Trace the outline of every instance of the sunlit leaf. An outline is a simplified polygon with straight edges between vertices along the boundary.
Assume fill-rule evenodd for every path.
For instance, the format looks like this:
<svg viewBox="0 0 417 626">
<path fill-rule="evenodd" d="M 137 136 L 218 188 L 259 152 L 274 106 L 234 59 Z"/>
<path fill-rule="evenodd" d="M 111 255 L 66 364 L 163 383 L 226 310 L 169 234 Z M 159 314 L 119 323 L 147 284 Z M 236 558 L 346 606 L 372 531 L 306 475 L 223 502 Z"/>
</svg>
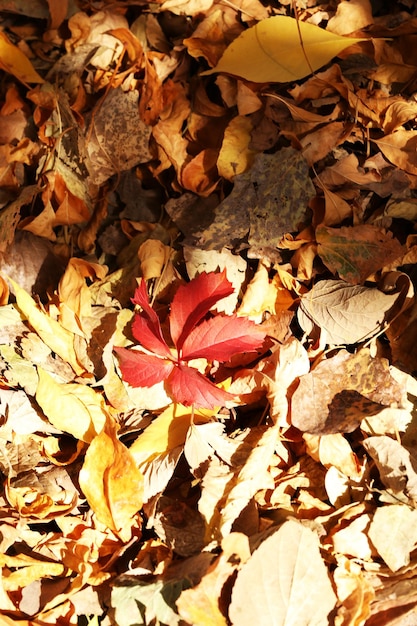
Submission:
<svg viewBox="0 0 417 626">
<path fill-rule="evenodd" d="M 112 421 L 108 420 L 104 429 L 92 441 L 87 451 L 82 469 L 79 475 L 80 486 L 91 508 L 95 513 L 100 521 L 126 541 L 131 538 L 131 529 L 136 513 L 141 509 L 143 501 L 143 477 L 136 465 L 130 452 L 119 440 L 117 436 L 117 427 Z"/>
<path fill-rule="evenodd" d="M 135 292 L 132 302 L 138 305 L 142 308 L 140 315 L 136 315 L 132 325 L 132 332 L 137 341 L 146 348 L 162 356 L 170 356 L 169 348 L 164 339 L 159 319 L 157 315 L 150 305 L 146 286 L 146 282 L 142 279 Z"/>
<path fill-rule="evenodd" d="M 194 405 L 197 408 L 221 406 L 227 401 L 233 400 L 233 395 L 222 389 L 211 382 L 196 369 L 183 365 L 175 367 L 167 382 L 167 384 L 172 395 L 177 401 L 186 406 Z"/>
<path fill-rule="evenodd" d="M 297 20 L 287 16 L 275 16 L 260 21 L 254 26 L 245 31 L 231 43 L 224 53 L 216 67 L 202 74 L 206 75 L 218 72 L 223 72 L 238 76 L 250 81 L 262 83 L 275 82 L 289 82 L 303 78 L 329 62 L 343 50 L 364 39 L 350 38 L 336 35 L 317 26 Z"/>
<path fill-rule="evenodd" d="M 15 282 L 10 280 L 12 284 L 16 297 L 16 307 L 28 321 L 48 347 L 60 356 L 65 362 L 69 363 L 77 374 L 84 372 L 84 368 L 80 363 L 75 352 L 74 345 L 74 334 L 65 329 L 55 320 L 50 317 L 38 307 L 32 297 L 24 290 L 18 286 Z"/>
<path fill-rule="evenodd" d="M 233 589 L 229 615 L 234 626 L 272 626 L 282 626 L 293 624 L 299 626 L 320 626 L 329 623 L 328 617 L 337 602 L 325 564 L 320 553 L 320 543 L 316 533 L 293 519 L 284 523 L 279 530 L 265 539 L 238 573 Z M 254 581 L 262 581 L 262 584 L 254 584 Z"/>
<path fill-rule="evenodd" d="M 0 66 L 7 72 L 14 75 L 17 78 L 23 83 L 43 83 L 44 79 L 37 73 L 29 59 L 25 55 L 19 48 L 11 43 L 4 32 L 0 32 Z"/>
<path fill-rule="evenodd" d="M 182 347 L 182 357 L 187 359 L 204 358 L 211 360 L 228 361 L 234 354 L 253 351 L 260 347 L 265 337 L 265 331 L 259 326 L 247 318 L 234 316 L 223 316 L 219 315 L 204 321 L 194 328 L 186 338 Z"/>
<path fill-rule="evenodd" d="M 138 386 L 150 387 L 166 379 L 174 368 L 174 364 L 172 361 L 158 357 L 159 356 L 145 354 L 137 350 L 133 350 L 124 348 L 115 348 L 123 378 L 133 386 Z"/>
<path fill-rule="evenodd" d="M 233 286 L 226 277 L 226 271 L 219 272 L 202 273 L 194 279 L 185 285 L 180 287 L 175 295 L 171 306 L 170 321 L 170 330 L 172 338 L 178 349 L 181 349 L 183 342 L 192 329 L 208 312 L 219 300 L 230 295 L 234 290 Z"/>
<path fill-rule="evenodd" d="M 41 368 L 38 368 L 39 381 L 36 392 L 36 400 L 53 426 L 69 434 L 82 441 L 89 442 L 102 430 L 106 420 L 106 414 L 103 397 L 92 388 L 81 384 L 73 383 L 62 384 L 55 381 L 53 377 Z"/>
</svg>

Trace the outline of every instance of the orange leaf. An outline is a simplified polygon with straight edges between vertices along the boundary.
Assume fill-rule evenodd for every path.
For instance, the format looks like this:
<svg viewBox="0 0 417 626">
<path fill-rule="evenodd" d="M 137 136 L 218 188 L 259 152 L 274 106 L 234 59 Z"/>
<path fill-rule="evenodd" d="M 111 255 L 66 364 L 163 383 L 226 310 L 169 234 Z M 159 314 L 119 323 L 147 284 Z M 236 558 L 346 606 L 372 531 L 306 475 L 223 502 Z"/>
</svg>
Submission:
<svg viewBox="0 0 417 626">
<path fill-rule="evenodd" d="M 135 514 L 142 508 L 143 478 L 129 451 L 117 438 L 117 425 L 109 419 L 101 433 L 93 439 L 86 454 L 84 464 L 80 472 L 79 479 L 80 485 L 89 504 L 99 520 L 118 535 L 122 541 L 129 541 Z"/>
</svg>

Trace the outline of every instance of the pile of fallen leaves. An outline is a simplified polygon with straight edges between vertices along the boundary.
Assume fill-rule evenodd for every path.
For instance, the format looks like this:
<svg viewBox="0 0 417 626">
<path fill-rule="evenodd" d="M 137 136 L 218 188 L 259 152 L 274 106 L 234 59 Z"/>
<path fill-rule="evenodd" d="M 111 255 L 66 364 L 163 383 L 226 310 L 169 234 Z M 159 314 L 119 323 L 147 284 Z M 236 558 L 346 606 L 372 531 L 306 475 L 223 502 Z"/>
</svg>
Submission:
<svg viewBox="0 0 417 626">
<path fill-rule="evenodd" d="M 417 313 L 413 292 L 417 281 L 417 17 L 413 2 L 379 3 L 361 0 L 328 3 L 248 0 L 174 0 L 109 2 L 0 0 L 1 115 L 0 120 L 0 392 L 1 548 L 0 609 L 2 625 L 217 626 L 325 625 L 348 626 L 415 623 L 417 600 L 417 435 L 416 431 Z"/>
</svg>

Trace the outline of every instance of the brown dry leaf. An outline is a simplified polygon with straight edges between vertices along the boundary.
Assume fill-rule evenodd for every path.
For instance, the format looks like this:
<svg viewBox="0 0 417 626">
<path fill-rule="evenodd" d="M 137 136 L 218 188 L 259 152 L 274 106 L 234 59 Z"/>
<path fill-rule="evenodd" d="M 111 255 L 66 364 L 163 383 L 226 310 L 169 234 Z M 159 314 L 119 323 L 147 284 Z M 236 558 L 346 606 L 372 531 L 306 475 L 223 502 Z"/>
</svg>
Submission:
<svg viewBox="0 0 417 626">
<path fill-rule="evenodd" d="M 332 533 L 331 538 L 333 545 L 333 549 L 336 554 L 342 554 L 351 557 L 367 561 L 371 560 L 373 553 L 373 549 L 368 535 L 371 518 L 369 514 L 365 513 L 355 518 L 347 523 L 347 521 Z"/>
<path fill-rule="evenodd" d="M 320 435 L 354 431 L 367 415 L 377 414 L 383 406 L 403 406 L 405 389 L 395 381 L 390 374 L 388 360 L 379 358 L 372 358 L 369 350 L 365 348 L 352 355 L 345 350 L 341 350 L 333 357 L 322 361 L 309 373 L 302 376 L 291 400 L 291 423 L 302 431 Z"/>
<path fill-rule="evenodd" d="M 160 278 L 162 274 L 166 272 L 170 263 L 170 258 L 173 251 L 171 247 L 166 245 L 158 239 L 148 239 L 139 247 L 138 256 L 141 266 L 141 271 L 143 278 L 147 281 L 156 278 Z"/>
<path fill-rule="evenodd" d="M 324 226 L 331 226 L 342 223 L 346 219 L 351 217 L 352 213 L 352 206 L 339 195 L 333 192 L 324 185 L 321 185 L 324 194 L 325 204 L 325 213 L 322 222 Z M 318 181 L 320 183 L 319 178 Z"/>
<path fill-rule="evenodd" d="M 403 125 L 411 120 L 415 120 L 417 116 L 417 102 L 413 101 L 395 101 L 386 109 L 383 122 L 383 128 L 386 135 L 388 135 L 399 129 Z"/>
<path fill-rule="evenodd" d="M 217 249 L 237 243 L 249 233 L 250 254 L 251 258 L 264 258 L 276 261 L 279 256 L 276 247 L 285 233 L 297 230 L 298 223 L 304 220 L 308 211 L 308 202 L 315 194 L 308 172 L 308 166 L 301 153 L 291 148 L 286 148 L 272 155 L 260 154 L 255 157 L 254 164 L 248 172 L 236 176 L 232 192 L 220 204 L 216 209 L 214 219 L 211 225 L 199 234 L 200 244 L 207 248 Z"/>
<path fill-rule="evenodd" d="M 395 572 L 410 563 L 410 554 L 415 548 L 417 544 L 417 510 L 403 504 L 384 505 L 376 510 L 369 529 L 369 537 L 378 552 L 390 569 Z M 387 533 L 389 537 L 387 541 Z"/>
<path fill-rule="evenodd" d="M 282 525 L 280 529 L 265 539 L 239 571 L 233 588 L 229 614 L 232 624 L 238 626 L 263 626 L 293 624 L 300 626 L 321 626 L 328 623 L 329 615 L 336 605 L 336 599 L 325 563 L 320 553 L 320 544 L 316 533 L 294 520 L 289 520 Z M 254 584 L 254 581 L 261 581 L 261 584 Z"/>
<path fill-rule="evenodd" d="M 99 185 L 103 183 L 112 175 L 127 170 L 136 165 L 151 160 L 152 156 L 149 150 L 149 140 L 151 133 L 151 127 L 146 125 L 139 117 L 138 106 L 138 91 L 132 91 L 124 92 L 121 88 L 110 90 L 106 95 L 97 113 L 92 119 L 92 130 L 87 146 L 88 155 L 90 160 L 89 169 L 91 180 L 94 184 Z"/>
<path fill-rule="evenodd" d="M 300 306 L 297 313 L 298 321 L 305 332 L 309 334 L 315 326 L 319 327 L 325 343 L 336 345 L 347 344 L 354 344 L 368 339 L 376 334 L 384 327 L 388 313 L 398 298 L 398 294 L 385 294 L 377 289 L 356 285 L 349 285 L 343 281 L 337 280 L 324 280 L 319 282 L 306 294 L 301 299 Z"/>
<path fill-rule="evenodd" d="M 327 168 L 322 172 L 320 174 L 320 182 L 331 188 L 349 183 L 366 186 L 380 181 L 380 175 L 374 171 L 365 172 L 360 168 L 358 158 L 353 154 L 349 154 L 349 155 L 339 160 L 333 165 Z"/>
<path fill-rule="evenodd" d="M 416 154 L 417 140 L 417 131 L 411 130 L 400 129 L 378 140 L 373 140 L 387 159 L 396 166 L 408 173 L 415 175 L 417 174 L 417 158 Z"/>
<path fill-rule="evenodd" d="M 120 537 L 122 541 L 126 542 L 130 540 L 135 517 L 142 507 L 143 503 L 143 476 L 138 469 L 130 452 L 119 440 L 117 436 L 118 426 L 109 418 L 102 431 L 92 440 L 86 454 L 83 466 L 79 474 L 80 486 L 91 508 L 99 520 Z"/>
<path fill-rule="evenodd" d="M 332 273 L 349 283 L 355 285 L 364 283 L 367 278 L 393 261 L 402 257 L 405 251 L 403 247 L 397 239 L 393 237 L 392 233 L 371 224 L 363 224 L 350 227 L 346 226 L 335 229 L 322 225 L 316 228 L 317 251 L 322 260 Z"/>
<path fill-rule="evenodd" d="M 69 433 L 77 439 L 90 443 L 102 430 L 106 421 L 107 414 L 103 396 L 89 387 L 75 383 L 60 383 L 41 368 L 38 368 L 39 381 L 36 392 L 36 400 L 51 423 L 59 430 Z"/>
</svg>

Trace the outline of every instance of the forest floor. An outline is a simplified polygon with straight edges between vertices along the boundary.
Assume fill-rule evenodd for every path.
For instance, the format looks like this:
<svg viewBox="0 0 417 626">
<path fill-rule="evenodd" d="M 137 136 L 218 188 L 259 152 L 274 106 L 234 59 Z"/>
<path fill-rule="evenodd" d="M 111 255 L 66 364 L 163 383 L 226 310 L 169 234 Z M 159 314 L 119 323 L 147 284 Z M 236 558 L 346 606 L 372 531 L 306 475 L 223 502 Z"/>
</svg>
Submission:
<svg viewBox="0 0 417 626">
<path fill-rule="evenodd" d="M 408 625 L 417 624 L 417 320 L 417 14 L 414 2 L 209 0 L 108 1 L 0 0 L 0 170 L 0 468 L 3 488 L 0 494 L 0 615 L 5 626 L 139 626 L 314 626 Z"/>
</svg>

